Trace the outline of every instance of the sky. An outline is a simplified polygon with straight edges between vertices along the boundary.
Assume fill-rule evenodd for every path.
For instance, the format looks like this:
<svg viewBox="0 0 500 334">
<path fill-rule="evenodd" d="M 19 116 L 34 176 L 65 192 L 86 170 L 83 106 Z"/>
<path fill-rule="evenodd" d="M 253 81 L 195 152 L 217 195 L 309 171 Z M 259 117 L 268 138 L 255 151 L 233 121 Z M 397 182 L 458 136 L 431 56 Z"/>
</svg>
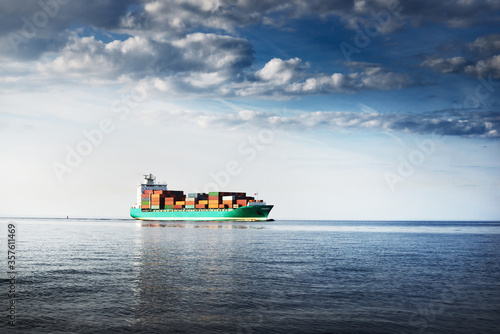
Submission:
<svg viewBox="0 0 500 334">
<path fill-rule="evenodd" d="M 173 189 L 187 192 L 222 191 L 246 192 L 275 205 L 270 219 L 375 220 L 500 220 L 500 2 L 496 0 L 419 0 L 259 0 L 177 0 L 161 1 L 139 0 L 107 1 L 47 0 L 9 0 L 0 2 L 0 216 L 126 218 L 136 199 L 136 187 L 149 172 Z"/>
</svg>

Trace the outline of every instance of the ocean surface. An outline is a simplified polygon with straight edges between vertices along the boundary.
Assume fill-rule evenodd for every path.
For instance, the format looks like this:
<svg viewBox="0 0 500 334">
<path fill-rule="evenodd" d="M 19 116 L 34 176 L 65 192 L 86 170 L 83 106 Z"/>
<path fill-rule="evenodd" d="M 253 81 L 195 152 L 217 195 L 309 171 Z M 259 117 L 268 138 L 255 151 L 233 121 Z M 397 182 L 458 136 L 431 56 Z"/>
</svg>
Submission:
<svg viewBox="0 0 500 334">
<path fill-rule="evenodd" d="M 3 283 L 0 287 L 0 333 L 468 333 L 500 333 L 500 222 L 351 222 L 329 221 L 279 221 L 260 223 L 143 223 L 131 220 L 61 219 L 15 219 L 0 218 L 1 275 Z M 15 283 L 8 277 L 8 224 L 15 225 Z M 8 324 L 11 301 L 15 300 L 15 325 Z M 14 287 L 15 298 L 7 293 Z"/>
</svg>

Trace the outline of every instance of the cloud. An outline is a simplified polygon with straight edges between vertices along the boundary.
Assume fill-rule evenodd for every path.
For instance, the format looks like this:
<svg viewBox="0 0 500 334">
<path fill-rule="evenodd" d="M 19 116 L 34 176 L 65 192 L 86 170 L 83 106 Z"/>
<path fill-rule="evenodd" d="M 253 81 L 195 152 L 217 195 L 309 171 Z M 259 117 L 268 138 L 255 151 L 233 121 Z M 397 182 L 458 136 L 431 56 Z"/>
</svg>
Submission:
<svg viewBox="0 0 500 334">
<path fill-rule="evenodd" d="M 418 114 L 403 114 L 360 113 L 344 112 L 324 112 L 304 113 L 290 120 L 285 119 L 281 120 L 284 127 L 290 126 L 297 129 L 304 129 L 329 128 L 333 130 L 348 129 L 366 129 L 424 134 L 431 134 L 457 136 L 474 137 L 500 138 L 500 114 L 492 112 L 470 113 L 455 111 L 447 111 L 443 112 Z"/>
<path fill-rule="evenodd" d="M 297 58 L 286 60 L 275 58 L 266 63 L 264 67 L 256 72 L 254 76 L 249 77 L 250 80 L 234 84 L 232 90 L 236 96 L 253 96 L 255 95 L 280 97 L 325 94 L 351 93 L 361 90 L 376 90 L 399 89 L 414 84 L 408 75 L 393 72 L 377 65 L 371 66 L 365 66 L 365 68 L 356 72 L 327 74 L 321 73 L 311 73 L 305 72 L 309 65 L 303 63 L 301 59 Z"/>
<path fill-rule="evenodd" d="M 377 90 L 400 89 L 414 83 L 409 75 L 393 72 L 378 65 L 367 63 L 354 67 L 352 72 L 330 74 L 309 72 L 310 64 L 296 57 L 289 59 L 272 58 L 261 69 L 252 69 L 254 58 L 252 47 L 246 40 L 230 36 L 205 33 L 193 33 L 176 40 L 160 42 L 142 37 L 131 37 L 123 41 L 116 40 L 106 43 L 92 37 L 80 37 L 76 34 L 69 38 L 68 44 L 59 52 L 38 62 L 37 71 L 47 77 L 61 77 L 78 79 L 115 80 L 131 79 L 136 80 L 148 79 L 150 87 L 169 93 L 189 93 L 228 96 L 250 96 L 286 98 L 296 96 L 324 94 L 352 93 L 361 90 Z"/>
<path fill-rule="evenodd" d="M 170 123 L 174 120 L 182 122 L 193 123 L 204 128 L 225 129 L 231 129 L 236 131 L 242 127 L 246 128 L 250 126 L 259 129 L 268 128 L 272 130 L 303 131 L 310 131 L 325 129 L 334 131 L 351 130 L 371 130 L 378 131 L 444 135 L 448 136 L 477 137 L 496 139 L 500 138 L 500 115 L 496 112 L 481 112 L 471 113 L 455 110 L 444 110 L 419 114 L 403 113 L 383 113 L 371 112 L 368 107 L 364 109 L 369 112 L 320 111 L 312 112 L 301 112 L 287 115 L 259 111 L 243 110 L 230 114 L 188 110 L 179 110 L 171 111 L 155 110 L 155 119 L 162 120 L 166 123 Z M 152 111 L 146 111 L 147 116 Z M 144 119 L 149 120 L 150 116 Z"/>
<path fill-rule="evenodd" d="M 43 0 L 37 1 L 23 0 L 0 2 L 0 54 L 17 59 L 37 59 L 46 52 L 56 51 L 65 46 L 70 36 L 68 29 L 83 25 L 94 27 L 108 31 L 115 31 L 119 26 L 122 18 L 127 12 L 131 5 L 138 5 L 142 2 L 138 0 L 112 1 L 108 0 L 71 1 L 67 0 Z"/>
<path fill-rule="evenodd" d="M 491 34 L 479 37 L 475 41 L 465 44 L 469 49 L 482 55 L 491 56 L 495 53 L 500 52 L 500 34 Z"/>
<path fill-rule="evenodd" d="M 466 66 L 464 70 L 467 74 L 477 77 L 486 77 L 491 76 L 495 78 L 500 78 L 500 55 L 497 55 L 490 58 L 483 60 L 478 61 L 474 64 Z"/>
<path fill-rule="evenodd" d="M 235 37 L 210 34 L 195 33 L 188 35 L 184 38 L 169 42 L 158 42 L 142 37 L 131 37 L 123 41 L 115 40 L 107 44 L 92 37 L 80 37 L 73 35 L 65 48 L 52 59 L 44 59 L 38 63 L 38 70 L 47 75 L 63 75 L 69 77 L 85 77 L 92 76 L 113 79 L 117 79 L 123 76 L 127 76 L 138 79 L 150 76 L 163 77 L 173 76 L 184 73 L 188 76 L 198 76 L 202 81 L 204 76 L 212 82 L 219 82 L 230 79 L 242 69 L 250 66 L 253 61 L 253 52 L 249 43 L 245 40 Z"/>
<path fill-rule="evenodd" d="M 275 58 L 270 61 L 266 63 L 264 67 L 256 72 L 256 77 L 262 81 L 271 82 L 277 84 L 285 84 L 292 81 L 301 80 L 304 76 L 304 71 L 308 66 L 307 64 L 303 65 L 301 59 L 297 58 L 286 60 Z"/>
<path fill-rule="evenodd" d="M 485 59 L 477 60 L 468 60 L 460 56 L 448 58 L 443 58 L 432 56 L 428 58 L 419 65 L 422 67 L 426 67 L 436 72 L 443 73 L 443 74 L 456 73 L 466 74 L 477 78 L 486 77 L 500 78 L 500 55 L 496 55 Z"/>
<path fill-rule="evenodd" d="M 212 0 L 178 0 L 169 2 L 150 1 L 145 6 L 145 15 L 137 13 L 137 18 L 129 20 L 140 22 L 144 27 L 144 22 L 148 21 L 148 27 L 157 31 L 181 33 L 200 26 L 232 32 L 237 27 L 241 27 L 253 24 L 270 24 L 282 26 L 290 20 L 316 16 L 324 18 L 329 17 L 336 17 L 342 19 L 349 27 L 362 26 L 378 23 L 377 28 L 381 34 L 390 33 L 403 27 L 408 22 L 413 25 L 421 25 L 425 22 L 436 22 L 443 23 L 449 27 L 462 28 L 489 21 L 495 22 L 494 11 L 500 9 L 498 2 L 492 1 L 478 1 L 452 0 L 445 3 L 431 0 L 416 1 L 406 0 L 333 0 L 329 1 L 319 0 L 263 0 L 259 1 L 239 0 L 230 1 Z"/>
<path fill-rule="evenodd" d="M 434 71 L 446 74 L 447 73 L 460 73 L 464 71 L 465 67 L 469 62 L 464 58 L 459 56 L 446 59 L 444 58 L 440 58 L 433 56 L 428 58 L 423 62 L 421 64 L 422 67 L 428 67 Z"/>
<path fill-rule="evenodd" d="M 447 58 L 436 55 L 428 56 L 419 66 L 426 67 L 438 72 L 445 74 L 450 73 L 461 73 L 476 77 L 487 77 L 491 76 L 495 78 L 500 78 L 500 53 L 500 34 L 492 34 L 479 37 L 472 42 L 463 44 L 471 53 L 469 59 L 461 56 L 451 57 Z"/>
<path fill-rule="evenodd" d="M 121 1 L 101 0 L 76 1 L 58 0 L 18 0 L 0 2 L 0 39 L 1 53 L 10 57 L 36 59 L 48 51 L 53 51 L 65 46 L 68 31 L 80 26 L 90 26 L 99 31 L 111 33 L 124 33 L 136 37 L 146 37 L 159 42 L 181 38 L 196 31 L 208 31 L 234 35 L 237 29 L 251 25 L 268 25 L 286 27 L 296 20 L 314 17 L 327 18 L 331 17 L 342 20 L 351 29 L 368 28 L 382 34 L 389 34 L 410 25 L 417 26 L 429 22 L 441 23 L 449 27 L 462 28 L 490 22 L 495 24 L 500 5 L 499 1 L 482 1 L 452 0 L 445 2 L 430 0 L 415 1 L 407 0 L 264 0 L 257 1 L 243 0 L 172 0 L 168 1 L 146 0 L 125 0 Z"/>
<path fill-rule="evenodd" d="M 314 68 L 314 64 L 297 57 L 269 59 L 261 68 L 254 68 L 255 55 L 251 42 L 239 36 L 240 28 L 252 25 L 269 25 L 286 28 L 302 19 L 334 19 L 355 30 L 376 23 L 378 32 L 389 34 L 408 25 L 419 25 L 430 20 L 450 26 L 469 26 L 481 22 L 487 22 L 500 5 L 493 1 L 478 2 L 462 0 L 450 0 L 446 5 L 438 1 L 354 0 L 264 0 L 260 1 L 240 0 L 181 0 L 159 1 L 148 0 L 104 1 L 93 0 L 85 2 L 54 0 L 28 1 L 0 2 L 0 55 L 0 59 L 14 62 L 25 61 L 32 70 L 31 75 L 51 79 L 64 78 L 66 82 L 72 78 L 120 83 L 126 80 L 146 80 L 157 90 L 174 93 L 209 94 L 213 96 L 248 96 L 282 98 L 321 94 L 349 94 L 364 90 L 383 90 L 400 89 L 417 84 L 410 74 L 391 70 L 381 58 L 380 64 L 361 62 L 348 64 L 348 71 L 336 68 L 332 71 Z M 421 66 L 442 73 L 462 73 L 474 76 L 498 75 L 498 34 L 484 36 L 466 45 L 470 50 L 484 56 L 474 58 L 456 55 L 452 57 L 434 56 L 425 59 Z M 35 25 L 36 31 L 29 38 L 24 35 L 28 25 Z M 17 54 L 12 47 L 12 36 L 21 36 L 22 40 L 17 40 Z M 15 74 L 11 74 L 10 80 L 15 80 Z M 44 15 L 46 22 L 39 22 Z"/>
</svg>

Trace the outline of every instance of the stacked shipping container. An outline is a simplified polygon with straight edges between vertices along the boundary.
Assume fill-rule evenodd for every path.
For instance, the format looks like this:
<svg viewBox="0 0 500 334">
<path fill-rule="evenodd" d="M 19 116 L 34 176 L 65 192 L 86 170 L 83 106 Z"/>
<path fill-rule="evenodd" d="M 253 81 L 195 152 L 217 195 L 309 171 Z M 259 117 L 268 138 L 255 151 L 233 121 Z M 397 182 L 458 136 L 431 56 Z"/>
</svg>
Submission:
<svg viewBox="0 0 500 334">
<path fill-rule="evenodd" d="M 151 207 L 150 197 L 153 192 L 153 190 L 145 190 L 141 196 L 141 208 L 144 209 L 148 209 L 148 211 Z"/>
<path fill-rule="evenodd" d="M 144 210 L 182 209 L 208 209 L 235 208 L 246 206 L 249 202 L 254 201 L 254 198 L 246 196 L 246 193 L 240 192 L 211 192 L 207 194 L 205 193 L 189 193 L 187 198 L 183 191 L 161 190 L 146 190 L 142 193 L 141 200 L 141 208 Z"/>
</svg>

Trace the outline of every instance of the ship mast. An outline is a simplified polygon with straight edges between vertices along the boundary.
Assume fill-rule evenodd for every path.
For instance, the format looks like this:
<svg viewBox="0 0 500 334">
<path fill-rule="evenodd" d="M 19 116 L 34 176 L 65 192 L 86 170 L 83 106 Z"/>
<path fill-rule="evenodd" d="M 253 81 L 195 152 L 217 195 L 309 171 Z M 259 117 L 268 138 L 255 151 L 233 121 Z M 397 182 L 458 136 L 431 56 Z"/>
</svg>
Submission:
<svg viewBox="0 0 500 334">
<path fill-rule="evenodd" d="M 146 181 L 145 185 L 154 185 L 156 177 L 151 174 L 148 174 L 144 175 L 144 180 Z"/>
</svg>

